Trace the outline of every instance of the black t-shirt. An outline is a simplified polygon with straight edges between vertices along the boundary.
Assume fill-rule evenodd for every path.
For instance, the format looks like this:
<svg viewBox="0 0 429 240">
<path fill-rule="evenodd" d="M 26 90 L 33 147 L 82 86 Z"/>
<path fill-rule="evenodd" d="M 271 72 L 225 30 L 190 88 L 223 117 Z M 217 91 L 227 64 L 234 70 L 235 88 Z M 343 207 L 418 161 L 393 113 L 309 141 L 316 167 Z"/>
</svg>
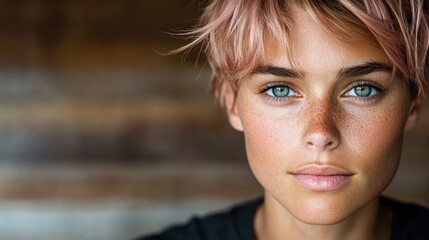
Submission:
<svg viewBox="0 0 429 240">
<path fill-rule="evenodd" d="M 257 199 L 234 206 L 225 212 L 216 213 L 203 217 L 191 219 L 186 225 L 175 226 L 168 229 L 161 233 L 136 239 L 134 240 L 254 240 L 253 227 L 253 221 L 256 210 L 263 200 L 261 197 Z M 391 240 L 429 240 L 429 209 L 410 203 L 404 203 L 388 198 L 382 197 L 380 200 L 382 205 L 386 205 L 391 207 L 393 212 L 393 216 Z"/>
</svg>

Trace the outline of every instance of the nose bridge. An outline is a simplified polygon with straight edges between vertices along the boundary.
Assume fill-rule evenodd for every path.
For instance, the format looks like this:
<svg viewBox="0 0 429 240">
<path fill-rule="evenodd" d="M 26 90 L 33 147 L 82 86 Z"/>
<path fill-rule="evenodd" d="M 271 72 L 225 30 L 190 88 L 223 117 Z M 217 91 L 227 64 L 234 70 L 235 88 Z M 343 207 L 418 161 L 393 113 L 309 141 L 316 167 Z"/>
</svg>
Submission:
<svg viewBox="0 0 429 240">
<path fill-rule="evenodd" d="M 335 113 L 335 108 L 333 105 L 332 101 L 327 99 L 323 99 L 321 100 L 315 100 L 310 103 L 309 104 L 309 110 L 311 125 L 316 128 L 320 128 L 320 131 L 327 130 L 332 127 L 333 121 L 335 117 L 334 115 Z"/>
<path fill-rule="evenodd" d="M 335 103 L 333 99 L 327 98 L 320 98 L 309 102 L 306 111 L 306 124 L 303 135 L 303 143 L 306 147 L 317 150 L 331 150 L 337 147 L 339 143 L 340 139 L 338 128 L 339 115 L 338 110 Z"/>
</svg>

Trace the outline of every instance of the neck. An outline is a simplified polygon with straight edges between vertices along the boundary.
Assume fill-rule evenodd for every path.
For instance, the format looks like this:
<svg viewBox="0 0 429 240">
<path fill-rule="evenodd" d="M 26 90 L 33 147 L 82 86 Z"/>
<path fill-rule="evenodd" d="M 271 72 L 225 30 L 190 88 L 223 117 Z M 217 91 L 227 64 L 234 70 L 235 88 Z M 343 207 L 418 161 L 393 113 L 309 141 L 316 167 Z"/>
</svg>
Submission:
<svg viewBox="0 0 429 240">
<path fill-rule="evenodd" d="M 374 200 L 355 213 L 338 223 L 330 225 L 314 225 L 305 223 L 296 218 L 292 215 L 275 199 L 270 194 L 265 194 L 265 199 L 263 203 L 256 213 L 254 223 L 255 227 L 256 239 L 270 239 L 274 240 L 287 239 L 308 240 L 313 239 L 348 240 L 375 239 L 386 240 L 390 238 L 390 230 L 392 216 L 390 209 L 380 205 L 378 199 Z"/>
</svg>

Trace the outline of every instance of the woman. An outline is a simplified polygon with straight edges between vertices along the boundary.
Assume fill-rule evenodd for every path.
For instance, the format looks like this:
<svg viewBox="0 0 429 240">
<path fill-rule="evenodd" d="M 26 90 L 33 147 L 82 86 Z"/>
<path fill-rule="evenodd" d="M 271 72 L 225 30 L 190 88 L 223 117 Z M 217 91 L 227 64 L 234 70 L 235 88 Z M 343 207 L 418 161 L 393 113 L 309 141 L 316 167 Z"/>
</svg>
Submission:
<svg viewBox="0 0 429 240">
<path fill-rule="evenodd" d="M 190 33 L 196 40 L 178 51 L 182 51 L 202 42 L 214 73 L 213 88 L 216 97 L 225 107 L 232 127 L 244 133 L 248 160 L 254 174 L 264 189 L 264 197 L 239 205 L 225 212 L 194 219 L 185 225 L 171 228 L 160 234 L 142 239 L 295 239 L 429 239 L 429 209 L 412 204 L 407 204 L 380 196 L 394 177 L 399 164 L 404 131 L 414 125 L 426 95 L 426 82 L 428 71 L 427 53 L 429 44 L 428 22 L 423 12 L 423 0 L 390 1 L 382 0 L 340 0 L 330 1 L 304 0 L 300 1 L 272 0 L 234 1 L 218 0 L 212 2 L 205 10 L 199 27 Z"/>
</svg>

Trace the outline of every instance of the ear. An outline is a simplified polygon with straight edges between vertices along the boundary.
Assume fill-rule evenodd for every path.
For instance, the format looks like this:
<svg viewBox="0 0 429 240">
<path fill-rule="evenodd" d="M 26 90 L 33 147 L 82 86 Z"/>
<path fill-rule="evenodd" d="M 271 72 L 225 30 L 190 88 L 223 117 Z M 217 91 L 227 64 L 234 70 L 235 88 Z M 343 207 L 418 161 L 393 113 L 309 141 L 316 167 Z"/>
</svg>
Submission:
<svg viewBox="0 0 429 240">
<path fill-rule="evenodd" d="M 425 99 L 426 98 L 422 95 L 424 94 L 419 94 L 411 103 L 410 111 L 406 122 L 405 129 L 408 130 L 412 128 L 414 126 L 420 112 L 423 106 Z"/>
<path fill-rule="evenodd" d="M 239 131 L 243 131 L 243 128 L 242 123 L 240 117 L 238 113 L 236 102 L 236 95 L 237 93 L 233 88 L 230 83 L 225 82 L 223 85 L 224 102 L 229 121 L 232 127 L 237 130 Z"/>
</svg>

